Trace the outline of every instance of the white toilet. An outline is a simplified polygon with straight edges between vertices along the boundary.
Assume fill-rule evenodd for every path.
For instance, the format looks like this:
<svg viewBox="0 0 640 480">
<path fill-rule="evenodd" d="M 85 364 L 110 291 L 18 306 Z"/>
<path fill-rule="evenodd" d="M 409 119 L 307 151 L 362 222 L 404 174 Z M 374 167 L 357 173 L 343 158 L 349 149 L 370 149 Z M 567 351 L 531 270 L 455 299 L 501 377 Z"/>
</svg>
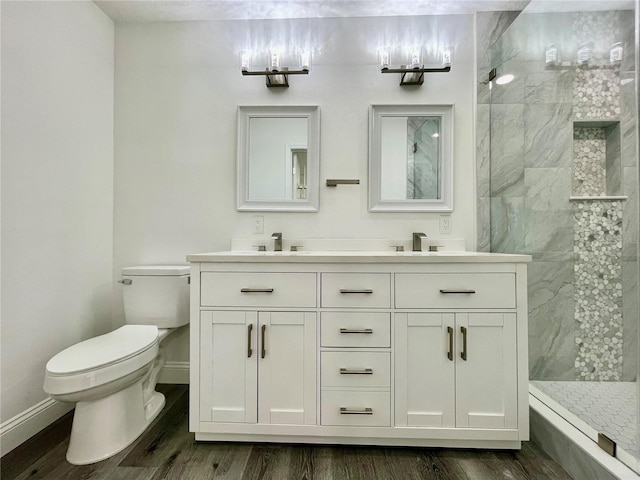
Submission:
<svg viewBox="0 0 640 480">
<path fill-rule="evenodd" d="M 65 402 L 77 402 L 66 460 L 73 464 L 80 465 L 94 463 L 108 458 L 124 449 L 140 436 L 165 405 L 164 395 L 155 390 L 158 375 L 164 363 L 164 358 L 160 344 L 170 333 L 189 322 L 189 280 L 190 266 L 152 266 L 130 267 L 122 269 L 123 299 L 127 324 L 110 333 L 86 340 L 70 347 L 57 354 L 47 363 L 43 390 L 54 399 Z"/>
</svg>

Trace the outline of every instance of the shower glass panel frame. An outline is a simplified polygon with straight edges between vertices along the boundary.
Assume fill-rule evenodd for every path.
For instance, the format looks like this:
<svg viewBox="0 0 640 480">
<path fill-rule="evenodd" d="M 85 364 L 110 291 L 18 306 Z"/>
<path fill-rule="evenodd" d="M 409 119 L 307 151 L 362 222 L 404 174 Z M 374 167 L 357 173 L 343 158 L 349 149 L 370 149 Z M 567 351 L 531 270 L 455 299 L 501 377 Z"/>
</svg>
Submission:
<svg viewBox="0 0 640 480">
<path fill-rule="evenodd" d="M 479 162 L 478 180 L 488 179 L 487 198 L 479 198 L 480 225 L 488 224 L 484 240 L 481 233 L 478 244 L 493 252 L 531 254 L 534 260 L 529 266 L 529 348 L 531 390 L 550 397 L 549 405 L 595 441 L 601 432 L 617 444 L 617 458 L 640 474 L 638 411 L 639 280 L 638 255 L 639 196 L 638 135 L 638 1 L 629 2 L 631 10 L 583 10 L 589 2 L 564 1 L 544 2 L 533 0 L 490 48 L 491 68 L 495 68 L 493 80 L 480 77 L 479 103 L 489 104 L 478 115 L 489 123 L 484 141 L 490 154 L 486 166 Z M 594 413 L 587 404 L 601 401 L 607 406 Z M 620 422 L 625 407 L 636 419 Z"/>
</svg>

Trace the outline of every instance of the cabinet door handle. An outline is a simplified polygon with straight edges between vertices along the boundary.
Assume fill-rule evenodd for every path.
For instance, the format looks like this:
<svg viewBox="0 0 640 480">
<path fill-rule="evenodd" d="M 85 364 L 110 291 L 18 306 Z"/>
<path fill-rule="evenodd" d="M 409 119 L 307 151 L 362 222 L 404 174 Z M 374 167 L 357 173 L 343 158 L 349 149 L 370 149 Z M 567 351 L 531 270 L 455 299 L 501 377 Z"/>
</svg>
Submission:
<svg viewBox="0 0 640 480">
<path fill-rule="evenodd" d="M 343 294 L 372 294 L 374 290 L 370 289 L 340 289 L 340 293 Z"/>
<path fill-rule="evenodd" d="M 354 369 L 344 368 L 340 368 L 340 375 L 353 374 L 369 375 L 373 374 L 373 370 L 370 368 Z"/>
<path fill-rule="evenodd" d="M 439 289 L 440 293 L 445 294 L 475 294 L 476 292 L 475 290 L 469 289 Z"/>
<path fill-rule="evenodd" d="M 343 334 L 372 334 L 373 332 L 372 328 L 356 329 L 340 328 L 340 333 Z"/>
<path fill-rule="evenodd" d="M 461 354 L 461 358 L 465 361 L 467 360 L 467 328 L 463 326 L 462 325 L 461 330 L 463 342 Z"/>
<path fill-rule="evenodd" d="M 447 327 L 449 348 L 447 354 L 447 358 L 451 361 L 453 361 L 453 345 L 454 329 L 451 327 Z"/>
<path fill-rule="evenodd" d="M 273 293 L 275 289 L 271 288 L 241 288 L 241 293 Z"/>
<path fill-rule="evenodd" d="M 248 344 L 247 354 L 248 358 L 251 358 L 252 354 L 252 336 L 253 324 L 249 324 L 248 327 L 247 346 Z"/>
<path fill-rule="evenodd" d="M 372 408 L 368 407 L 362 408 L 356 408 L 340 407 L 340 414 L 343 415 L 373 415 L 373 413 Z"/>
<path fill-rule="evenodd" d="M 266 352 L 265 342 L 266 332 L 266 325 L 262 325 L 261 330 L 261 358 L 265 358 Z"/>
</svg>

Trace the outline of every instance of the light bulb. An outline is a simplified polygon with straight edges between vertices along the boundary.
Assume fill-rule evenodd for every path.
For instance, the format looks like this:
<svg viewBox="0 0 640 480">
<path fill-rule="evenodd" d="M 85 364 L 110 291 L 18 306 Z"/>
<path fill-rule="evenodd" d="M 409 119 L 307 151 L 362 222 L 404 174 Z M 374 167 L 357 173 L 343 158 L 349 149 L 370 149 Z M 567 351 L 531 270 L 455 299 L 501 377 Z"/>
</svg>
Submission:
<svg viewBox="0 0 640 480">
<path fill-rule="evenodd" d="M 618 64 L 622 62 L 623 58 L 623 47 L 621 42 L 619 42 L 612 45 L 610 51 L 610 63 L 613 64 Z"/>
<path fill-rule="evenodd" d="M 442 51 L 442 64 L 443 68 L 451 67 L 452 61 L 452 56 L 453 52 L 451 47 L 445 47 Z"/>
<path fill-rule="evenodd" d="M 545 52 L 545 66 L 556 66 L 560 64 L 559 50 L 555 44 L 550 44 Z"/>
<path fill-rule="evenodd" d="M 280 69 L 280 54 L 279 52 L 275 50 L 271 52 L 270 57 L 270 69 L 274 72 L 278 72 Z"/>
<path fill-rule="evenodd" d="M 422 68 L 421 67 L 421 49 L 418 47 L 413 47 L 410 51 L 410 57 L 409 68 L 416 69 Z"/>
<path fill-rule="evenodd" d="M 308 71 L 310 67 L 310 63 L 311 57 L 310 51 L 306 50 L 303 50 L 300 54 L 300 66 L 301 70 L 303 70 Z"/>
<path fill-rule="evenodd" d="M 379 51 L 379 59 L 380 67 L 382 70 L 389 69 L 390 65 L 390 54 L 388 49 L 384 48 Z"/>
<path fill-rule="evenodd" d="M 242 71 L 247 72 L 250 68 L 250 53 L 244 50 L 241 54 L 241 67 Z"/>
<path fill-rule="evenodd" d="M 591 59 L 592 53 L 590 44 L 583 44 L 578 47 L 576 54 L 576 60 L 579 65 L 586 65 Z"/>
</svg>

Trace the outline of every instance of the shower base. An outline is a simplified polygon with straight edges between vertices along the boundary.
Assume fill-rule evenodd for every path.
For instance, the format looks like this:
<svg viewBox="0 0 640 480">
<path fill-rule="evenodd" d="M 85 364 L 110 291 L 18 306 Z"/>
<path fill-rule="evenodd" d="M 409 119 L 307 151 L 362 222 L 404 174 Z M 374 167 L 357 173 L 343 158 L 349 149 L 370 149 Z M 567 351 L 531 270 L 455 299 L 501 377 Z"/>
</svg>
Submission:
<svg viewBox="0 0 640 480">
<path fill-rule="evenodd" d="M 603 433 L 617 443 L 617 459 L 637 471 L 640 465 L 638 436 L 638 411 L 637 384 L 633 382 L 595 382 L 573 381 L 530 381 L 530 394 L 548 407 L 590 439 L 596 441 L 598 433 Z"/>
</svg>

